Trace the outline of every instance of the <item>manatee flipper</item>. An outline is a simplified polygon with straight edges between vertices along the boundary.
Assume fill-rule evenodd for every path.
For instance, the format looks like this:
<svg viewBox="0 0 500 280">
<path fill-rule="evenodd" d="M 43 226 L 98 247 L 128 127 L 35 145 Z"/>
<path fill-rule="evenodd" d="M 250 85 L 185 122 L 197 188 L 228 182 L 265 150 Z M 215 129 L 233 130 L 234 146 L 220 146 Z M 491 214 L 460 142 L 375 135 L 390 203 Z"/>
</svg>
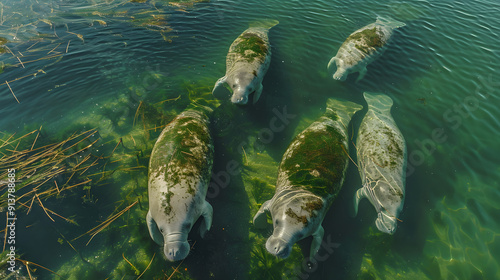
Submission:
<svg viewBox="0 0 500 280">
<path fill-rule="evenodd" d="M 259 99 L 263 90 L 263 88 L 262 83 L 260 83 L 254 93 L 253 98 L 253 104 L 257 103 L 257 102 Z"/>
<path fill-rule="evenodd" d="M 227 77 L 225 76 L 220 78 L 219 78 L 216 83 L 212 92 L 213 96 L 218 99 L 224 99 L 229 95 L 229 91 L 224 87 L 225 82 L 226 84 Z"/>
<path fill-rule="evenodd" d="M 208 230 L 210 230 L 212 223 L 213 209 L 211 205 L 206 201 L 204 201 L 204 205 L 203 206 L 201 215 L 203 218 L 203 220 L 200 226 L 200 235 L 203 239 Z"/>
<path fill-rule="evenodd" d="M 267 224 L 267 212 L 269 212 L 269 208 L 268 208 L 270 204 L 270 200 L 264 202 L 254 217 L 253 221 L 254 225 L 258 228 L 265 228 Z"/>
<path fill-rule="evenodd" d="M 330 70 L 333 64 L 335 64 L 338 60 L 338 58 L 336 57 L 332 57 L 332 58 L 329 62 L 327 66 L 327 69 Z"/>
<path fill-rule="evenodd" d="M 312 234 L 313 239 L 311 244 L 310 253 L 310 261 L 314 263 L 316 263 L 316 259 L 314 258 L 317 253 L 319 250 L 323 239 L 324 233 L 324 228 L 320 225 L 316 231 L 316 232 Z"/>
<path fill-rule="evenodd" d="M 361 199 L 365 198 L 369 198 L 368 197 L 367 191 L 365 187 L 359 188 L 355 195 L 354 200 L 354 206 L 353 210 L 354 210 L 353 216 L 355 217 L 357 215 L 359 203 Z"/>
<path fill-rule="evenodd" d="M 159 245 L 162 246 L 164 241 L 163 237 L 158 228 L 156 223 L 152 217 L 150 211 L 148 211 L 146 219 L 147 223 L 147 224 L 151 238 Z"/>
<path fill-rule="evenodd" d="M 367 70 L 366 66 L 364 67 L 361 69 L 360 68 L 358 79 L 357 77 L 356 83 L 360 81 L 365 76 L 367 72 Z"/>
</svg>

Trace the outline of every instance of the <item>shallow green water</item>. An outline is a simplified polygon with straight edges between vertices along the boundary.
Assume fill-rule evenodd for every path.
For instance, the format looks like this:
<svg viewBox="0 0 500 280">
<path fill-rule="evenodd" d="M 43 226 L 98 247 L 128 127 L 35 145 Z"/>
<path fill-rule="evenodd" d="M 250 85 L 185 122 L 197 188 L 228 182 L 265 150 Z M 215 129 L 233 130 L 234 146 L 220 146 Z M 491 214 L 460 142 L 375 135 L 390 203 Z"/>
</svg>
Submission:
<svg viewBox="0 0 500 280">
<path fill-rule="evenodd" d="M 0 84 L 0 138 L 3 142 L 13 133 L 20 136 L 42 127 L 36 146 L 62 141 L 74 133 L 96 128 L 100 139 L 90 150 L 92 155 L 103 156 L 91 170 L 72 180 L 93 179 L 91 183 L 60 196 L 43 199 L 43 205 L 60 215 L 76 220 L 77 226 L 55 216 L 53 223 L 36 202 L 27 216 L 25 208 L 18 204 L 17 251 L 21 259 L 40 264 L 67 279 L 134 279 L 146 269 L 141 279 L 166 279 L 173 273 L 177 279 L 443 279 L 499 279 L 500 244 L 498 240 L 500 197 L 498 180 L 500 147 L 496 138 L 500 127 L 498 63 L 499 59 L 500 5 L 494 1 L 309 1 L 214 1 L 189 5 L 168 5 L 168 1 L 148 1 L 142 4 L 116 0 L 96 1 L 2 0 L 0 36 L 7 39 L 10 52 L 0 54 L 2 72 Z M 361 183 L 356 167 L 351 163 L 343 189 L 324 220 L 325 239 L 340 245 L 312 270 L 303 267 L 303 258 L 308 255 L 310 238 L 298 243 L 289 259 L 279 261 L 266 252 L 264 246 L 270 230 L 256 231 L 250 223 L 260 204 L 272 196 L 281 157 L 291 138 L 322 114 L 328 97 L 342 98 L 366 105 L 362 97 L 363 91 L 384 92 L 394 100 L 393 116 L 407 142 L 409 154 L 405 204 L 395 236 L 378 233 L 374 225 L 375 211 L 367 201 L 361 202 L 358 217 L 352 218 L 348 214 L 354 193 Z M 177 263 L 171 264 L 161 257 L 162 252 L 149 237 L 144 219 L 147 209 L 147 166 L 149 154 L 161 129 L 193 100 L 207 99 L 215 81 L 225 73 L 225 56 L 232 41 L 252 22 L 267 18 L 281 21 L 270 33 L 273 54 L 260 102 L 251 107 L 237 107 L 223 101 L 216 111 L 213 131 L 216 139 L 215 184 L 227 187 L 212 188 L 208 200 L 214 208 L 214 225 L 205 240 L 194 230 L 190 237 L 193 250 L 175 273 Z M 362 81 L 355 83 L 356 74 L 351 74 L 345 82 L 334 81 L 325 68 L 349 33 L 374 21 L 377 16 L 389 16 L 406 23 L 406 27 L 397 30 L 390 46 L 383 56 L 368 67 L 368 73 Z M 276 111 L 295 115 L 282 133 L 265 134 Z M 140 201 L 87 243 L 91 235 L 75 239 L 136 201 Z M 40 268 L 31 272 L 41 279 L 59 279 L 54 274 Z M 36 132 L 19 146 L 29 150 L 35 140 Z M 116 169 L 104 181 L 91 174 Z M 230 167 L 239 167 L 229 178 L 219 175 Z M 72 173 L 66 173 L 55 179 L 62 185 Z M 363 112 L 354 117 L 353 128 L 359 125 Z M 77 165 L 86 155 L 77 154 L 74 160 Z M 2 153 L 7 154 L 15 147 L 2 147 Z"/>
</svg>

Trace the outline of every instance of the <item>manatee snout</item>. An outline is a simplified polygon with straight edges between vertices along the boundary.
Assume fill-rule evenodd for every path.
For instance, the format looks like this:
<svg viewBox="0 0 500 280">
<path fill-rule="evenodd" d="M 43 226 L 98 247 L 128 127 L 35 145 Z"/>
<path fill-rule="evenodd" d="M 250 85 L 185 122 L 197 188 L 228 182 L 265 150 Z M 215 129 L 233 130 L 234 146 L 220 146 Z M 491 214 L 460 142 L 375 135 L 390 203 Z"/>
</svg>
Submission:
<svg viewBox="0 0 500 280">
<path fill-rule="evenodd" d="M 289 243 L 282 239 L 272 236 L 267 240 L 266 245 L 266 247 L 267 251 L 273 255 L 274 255 L 281 258 L 286 258 L 290 255 L 291 251 L 291 247 Z"/>
<path fill-rule="evenodd" d="M 384 212 L 379 212 L 376 220 L 375 223 L 378 229 L 382 232 L 393 235 L 396 230 L 397 225 L 397 221 L 394 217 L 390 217 L 383 213 Z"/>
<path fill-rule="evenodd" d="M 347 77 L 347 73 L 345 69 L 339 68 L 333 75 L 333 79 L 336 80 L 345 81 Z"/>
<path fill-rule="evenodd" d="M 233 96 L 231 98 L 231 102 L 235 104 L 239 104 L 244 105 L 248 103 L 248 96 L 246 95 L 241 95 L 233 94 Z"/>
<path fill-rule="evenodd" d="M 188 256 L 190 249 L 188 242 L 168 242 L 170 243 L 165 243 L 164 248 L 164 253 L 166 257 L 169 261 L 173 262 L 185 259 Z"/>
</svg>

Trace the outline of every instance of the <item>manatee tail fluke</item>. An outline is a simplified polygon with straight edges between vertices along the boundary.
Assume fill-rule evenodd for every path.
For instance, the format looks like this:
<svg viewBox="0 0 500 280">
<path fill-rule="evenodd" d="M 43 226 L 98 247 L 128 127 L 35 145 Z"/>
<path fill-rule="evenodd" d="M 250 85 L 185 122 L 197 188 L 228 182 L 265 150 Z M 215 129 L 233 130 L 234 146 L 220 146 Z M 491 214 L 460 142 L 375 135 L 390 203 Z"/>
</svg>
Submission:
<svg viewBox="0 0 500 280">
<path fill-rule="evenodd" d="M 393 100 L 388 96 L 384 94 L 378 93 L 372 93 L 364 92 L 364 97 L 368 105 L 368 108 L 374 110 L 379 111 L 385 114 L 389 115 L 390 113 L 391 108 L 393 104 Z"/>
<path fill-rule="evenodd" d="M 342 100 L 331 98 L 330 97 L 327 101 L 327 114 L 330 109 L 331 113 L 335 113 L 338 117 L 342 119 L 344 124 L 347 125 L 350 121 L 353 115 L 364 107 L 356 103 L 350 101 Z"/>
<path fill-rule="evenodd" d="M 404 27 L 406 24 L 402 22 L 395 20 L 389 17 L 384 17 L 378 16 L 376 22 L 376 23 L 387 26 L 394 29 L 402 27 Z"/>
<path fill-rule="evenodd" d="M 253 22 L 249 24 L 249 27 L 257 28 L 261 28 L 270 29 L 278 24 L 279 24 L 279 22 L 278 20 L 270 19 L 264 19 L 266 20 L 261 20 Z"/>
</svg>

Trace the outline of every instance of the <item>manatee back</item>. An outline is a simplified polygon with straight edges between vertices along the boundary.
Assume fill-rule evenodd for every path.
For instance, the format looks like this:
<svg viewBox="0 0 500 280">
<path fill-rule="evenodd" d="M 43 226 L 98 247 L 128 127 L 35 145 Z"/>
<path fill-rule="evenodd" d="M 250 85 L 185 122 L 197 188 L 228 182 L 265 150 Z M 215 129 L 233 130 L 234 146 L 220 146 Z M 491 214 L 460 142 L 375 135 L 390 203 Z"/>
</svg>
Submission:
<svg viewBox="0 0 500 280">
<path fill-rule="evenodd" d="M 226 61 L 227 72 L 237 64 L 235 63 L 254 64 L 261 64 L 265 62 L 267 57 L 270 56 L 271 52 L 268 35 L 269 29 L 280 23 L 276 20 L 262 20 L 250 24 L 250 27 L 243 32 L 234 40 L 229 49 Z"/>
<path fill-rule="evenodd" d="M 192 196 L 196 195 L 200 195 L 204 197 L 210 177 L 213 160 L 213 148 L 212 137 L 209 128 L 209 117 L 208 113 L 211 109 L 208 107 L 201 107 L 194 109 L 189 109 L 183 112 L 165 127 L 156 142 L 151 155 L 149 165 L 149 186 L 150 206 L 160 199 L 156 197 L 162 193 L 184 193 Z M 205 189 L 199 189 L 201 185 Z"/>
<path fill-rule="evenodd" d="M 368 105 L 368 110 L 362 121 L 359 129 L 357 143 L 358 167 L 364 185 L 367 184 L 373 187 L 378 186 L 375 192 L 379 191 L 396 190 L 391 193 L 396 196 L 404 194 L 405 173 L 406 161 L 406 144 L 403 136 L 396 124 L 390 113 L 393 102 L 391 98 L 383 94 L 363 93 Z M 386 194 L 378 194 L 379 198 Z"/>
<path fill-rule="evenodd" d="M 359 105 L 348 101 L 343 101 L 332 99 L 327 100 L 327 109 L 324 115 L 295 137 L 289 146 L 282 159 L 279 169 L 277 187 L 277 193 L 284 189 L 291 188 L 300 189 L 306 191 L 323 198 L 330 203 L 340 190 L 342 186 L 349 159 L 348 156 L 348 148 L 347 133 L 349 121 L 354 113 L 363 107 Z"/>
</svg>

